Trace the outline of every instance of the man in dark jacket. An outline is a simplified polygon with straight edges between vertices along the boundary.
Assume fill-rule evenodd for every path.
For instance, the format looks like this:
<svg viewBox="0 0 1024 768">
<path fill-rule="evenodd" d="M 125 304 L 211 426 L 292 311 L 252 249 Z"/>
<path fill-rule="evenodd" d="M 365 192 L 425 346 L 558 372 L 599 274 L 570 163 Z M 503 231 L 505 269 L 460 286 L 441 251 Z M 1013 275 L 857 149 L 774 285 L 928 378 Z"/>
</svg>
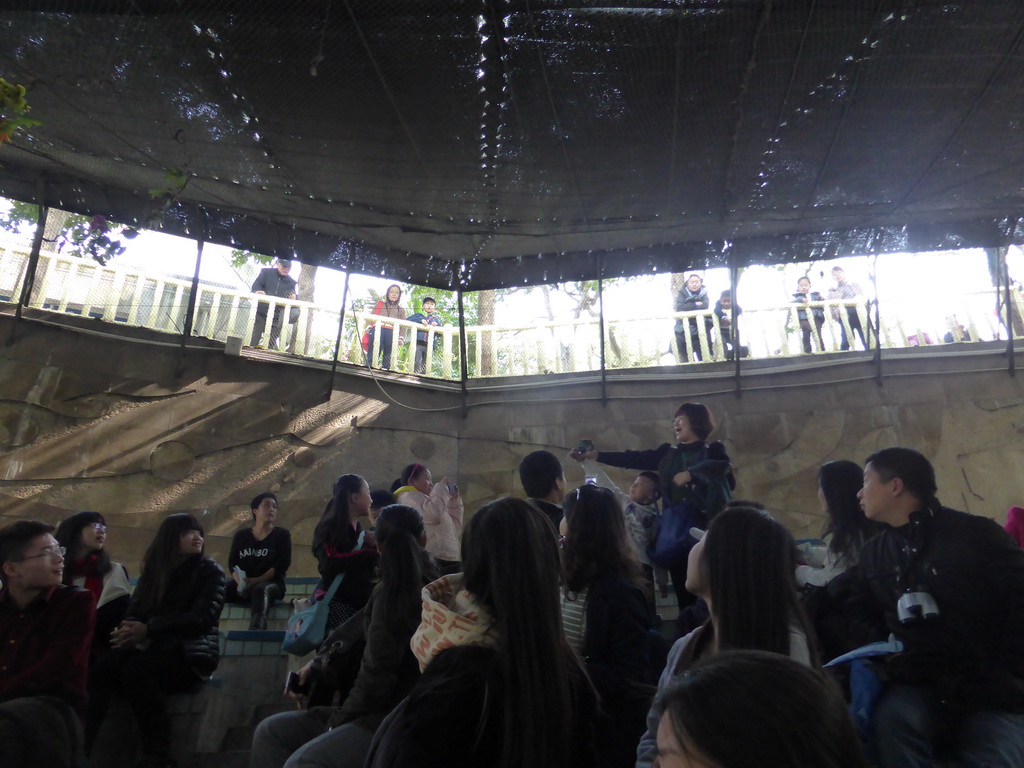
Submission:
<svg viewBox="0 0 1024 768">
<path fill-rule="evenodd" d="M 890 526 L 864 546 L 854 575 L 850 607 L 851 635 L 861 643 L 885 639 L 892 632 L 906 649 L 884 661 L 885 678 L 892 681 L 876 706 L 873 730 L 880 768 L 934 766 L 937 754 L 952 756 L 957 765 L 1024 766 L 1024 553 L 994 521 L 939 506 L 934 471 L 927 458 L 909 448 L 887 448 L 869 457 L 866 462 L 863 489 L 858 493 L 865 516 Z"/>
<path fill-rule="evenodd" d="M 274 266 L 262 269 L 251 287 L 253 293 L 287 299 L 295 299 L 297 284 L 294 278 L 290 277 L 291 261 L 279 258 Z M 258 346 L 263 336 L 270 305 L 266 302 L 258 302 L 250 346 Z M 283 323 L 285 307 L 276 305 L 267 346 L 271 348 L 277 347 Z"/>
<path fill-rule="evenodd" d="M 557 533 L 563 514 L 561 503 L 566 491 L 566 482 L 560 460 L 553 454 L 543 449 L 529 453 L 519 464 L 520 480 L 531 504 L 546 515 L 551 521 Z"/>
<path fill-rule="evenodd" d="M 86 680 L 92 636 L 96 618 L 95 600 L 89 591 L 62 585 L 63 551 L 52 535 L 53 527 L 39 521 L 21 520 L 0 529 L 0 566 L 5 587 L 0 592 L 0 765 L 68 765 L 77 764 L 76 756 L 81 750 L 81 726 L 74 711 L 83 712 L 86 701 Z"/>
</svg>

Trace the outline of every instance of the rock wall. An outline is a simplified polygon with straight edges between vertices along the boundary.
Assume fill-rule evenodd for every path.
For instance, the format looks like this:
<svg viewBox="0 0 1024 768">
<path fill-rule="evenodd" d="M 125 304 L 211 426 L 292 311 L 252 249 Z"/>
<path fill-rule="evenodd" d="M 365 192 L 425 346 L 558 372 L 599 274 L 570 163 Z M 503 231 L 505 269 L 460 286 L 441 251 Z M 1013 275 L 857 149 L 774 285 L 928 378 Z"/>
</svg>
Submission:
<svg viewBox="0 0 1024 768">
<path fill-rule="evenodd" d="M 679 401 L 698 400 L 711 406 L 737 471 L 739 497 L 761 500 L 785 521 L 797 537 L 815 536 L 822 525 L 814 477 L 821 462 L 845 457 L 860 461 L 875 449 L 899 443 L 922 450 L 936 465 L 943 502 L 1003 521 L 1007 506 L 1024 501 L 1024 481 L 1019 473 L 1024 394 L 1020 379 L 1007 373 L 1007 356 L 996 345 L 969 353 L 947 347 L 906 350 L 884 361 L 881 386 L 869 357 L 816 358 L 802 370 L 750 365 L 739 397 L 728 365 L 698 369 L 609 373 L 604 396 L 598 376 L 471 381 L 465 409 L 459 389 L 443 383 L 376 380 L 363 368 L 341 367 L 332 382 L 329 369 L 265 353 L 258 358 L 225 356 L 223 347 L 198 341 L 181 357 L 174 337 L 128 331 L 87 320 L 66 328 L 0 316 L 0 324 L 0 436 L 0 524 L 24 516 L 56 522 L 75 510 L 101 510 L 111 527 L 108 549 L 137 576 L 139 561 L 160 519 L 170 512 L 189 511 L 205 521 L 209 552 L 225 563 L 232 534 L 249 520 L 248 500 L 269 489 L 279 494 L 282 521 L 299 545 L 292 575 L 312 575 L 316 568 L 307 546 L 336 476 L 353 471 L 366 477 L 372 488 L 387 487 L 407 462 L 426 463 L 436 477 L 456 475 L 470 512 L 500 495 L 522 495 L 516 465 L 527 452 L 542 447 L 563 455 L 584 436 L 606 449 L 649 448 L 671 439 L 671 417 Z M 565 459 L 570 486 L 583 480 L 580 467 Z M 631 473 L 609 472 L 625 488 Z"/>
</svg>

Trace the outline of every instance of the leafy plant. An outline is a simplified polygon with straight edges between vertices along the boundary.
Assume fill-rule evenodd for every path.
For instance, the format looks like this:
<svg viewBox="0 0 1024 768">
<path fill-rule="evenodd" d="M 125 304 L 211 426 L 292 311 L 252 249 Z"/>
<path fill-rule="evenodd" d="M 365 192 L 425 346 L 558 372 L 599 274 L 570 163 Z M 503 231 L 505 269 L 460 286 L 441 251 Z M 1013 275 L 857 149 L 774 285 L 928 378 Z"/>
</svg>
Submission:
<svg viewBox="0 0 1024 768">
<path fill-rule="evenodd" d="M 8 83 L 4 78 L 0 78 L 0 146 L 6 142 L 10 142 L 13 135 L 20 129 L 41 125 L 40 121 L 25 117 L 31 109 L 27 102 L 25 86 Z"/>
</svg>

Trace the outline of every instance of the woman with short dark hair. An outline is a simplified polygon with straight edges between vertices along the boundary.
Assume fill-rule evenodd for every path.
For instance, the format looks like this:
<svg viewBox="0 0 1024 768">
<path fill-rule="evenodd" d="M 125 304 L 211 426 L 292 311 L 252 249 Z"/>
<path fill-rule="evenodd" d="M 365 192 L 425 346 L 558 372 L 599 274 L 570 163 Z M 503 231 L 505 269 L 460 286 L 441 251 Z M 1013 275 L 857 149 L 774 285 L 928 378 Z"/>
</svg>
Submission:
<svg viewBox="0 0 1024 768">
<path fill-rule="evenodd" d="M 236 532 L 232 541 L 229 557 L 229 567 L 231 580 L 228 584 L 227 597 L 228 602 L 249 602 L 252 613 L 249 630 L 262 630 L 267 628 L 267 614 L 271 605 L 285 594 L 284 580 L 291 561 L 291 538 L 288 529 L 274 525 L 278 514 L 278 500 L 274 493 L 264 492 L 253 498 L 249 507 L 255 524 Z"/>
<path fill-rule="evenodd" d="M 676 444 L 664 443 L 652 450 L 616 452 L 590 450 L 584 451 L 575 450 L 569 455 L 576 460 L 593 459 L 607 465 L 630 469 L 658 471 L 662 504 L 666 514 L 671 507 L 686 504 L 697 507 L 704 526 L 719 513 L 730 499 L 735 486 L 730 460 L 721 441 L 706 442 L 716 426 L 709 408 L 701 403 L 685 402 L 677 408 L 673 422 Z M 686 572 L 686 555 L 694 541 L 681 541 L 677 553 L 658 563 L 670 571 L 680 611 L 697 601 L 683 589 Z"/>
</svg>

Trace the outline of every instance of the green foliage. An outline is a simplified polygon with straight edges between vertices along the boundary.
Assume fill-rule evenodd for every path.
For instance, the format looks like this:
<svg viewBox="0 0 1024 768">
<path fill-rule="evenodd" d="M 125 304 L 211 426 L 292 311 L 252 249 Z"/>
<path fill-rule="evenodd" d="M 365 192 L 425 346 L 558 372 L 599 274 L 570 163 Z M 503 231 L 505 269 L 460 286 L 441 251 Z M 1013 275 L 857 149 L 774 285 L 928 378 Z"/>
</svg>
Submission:
<svg viewBox="0 0 1024 768">
<path fill-rule="evenodd" d="M 274 261 L 275 257 L 242 249 L 232 249 L 231 254 L 231 266 L 235 268 L 240 268 L 251 262 L 254 262 L 265 266 L 269 266 Z"/>
<path fill-rule="evenodd" d="M 125 247 L 119 238 L 123 236 L 129 238 L 134 237 L 134 230 L 126 230 L 122 225 L 112 224 L 103 216 L 89 217 L 63 212 L 63 229 L 56 239 L 56 250 L 81 258 L 92 258 L 103 266 L 112 258 L 125 252 Z M 20 235 L 26 230 L 34 229 L 38 221 L 39 209 L 37 205 L 16 201 L 10 201 L 8 210 L 4 213 L 0 213 L 0 228 Z"/>
<path fill-rule="evenodd" d="M 20 129 L 42 125 L 41 121 L 31 119 L 26 116 L 30 109 L 26 97 L 26 89 L 24 85 L 8 83 L 4 78 L 0 78 L 0 145 L 6 142 L 10 142 L 13 135 Z"/>
</svg>

